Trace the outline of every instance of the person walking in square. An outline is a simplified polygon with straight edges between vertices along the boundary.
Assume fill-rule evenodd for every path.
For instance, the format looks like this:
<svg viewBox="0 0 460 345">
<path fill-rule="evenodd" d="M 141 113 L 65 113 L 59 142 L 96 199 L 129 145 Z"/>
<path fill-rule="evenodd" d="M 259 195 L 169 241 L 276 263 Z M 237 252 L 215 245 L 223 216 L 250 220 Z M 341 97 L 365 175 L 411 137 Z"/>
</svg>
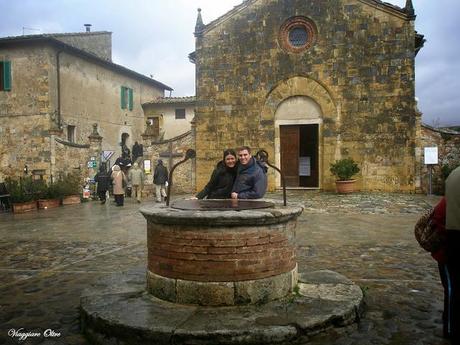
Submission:
<svg viewBox="0 0 460 345">
<path fill-rule="evenodd" d="M 143 170 L 139 167 L 138 163 L 134 163 L 128 174 L 128 180 L 130 181 L 133 191 L 138 203 L 141 203 L 141 200 L 143 187 L 145 176 Z"/>
<path fill-rule="evenodd" d="M 163 164 L 163 160 L 159 159 L 154 171 L 153 184 L 154 182 L 155 188 L 156 202 L 161 202 L 163 197 L 163 200 L 166 200 L 167 195 L 166 192 L 166 185 L 168 181 L 168 170 Z"/>
<path fill-rule="evenodd" d="M 97 188 L 96 191 L 102 204 L 105 204 L 107 191 L 109 190 L 111 182 L 111 178 L 109 174 L 106 169 L 106 163 L 102 162 L 104 163 L 101 163 L 99 172 L 95 175 L 94 180 L 97 184 Z"/>
<path fill-rule="evenodd" d="M 112 175 L 111 175 L 113 183 L 113 192 L 115 200 L 117 206 L 123 206 L 124 204 L 124 200 L 125 190 L 127 183 L 127 179 L 125 175 L 118 165 L 114 165 Z"/>
</svg>

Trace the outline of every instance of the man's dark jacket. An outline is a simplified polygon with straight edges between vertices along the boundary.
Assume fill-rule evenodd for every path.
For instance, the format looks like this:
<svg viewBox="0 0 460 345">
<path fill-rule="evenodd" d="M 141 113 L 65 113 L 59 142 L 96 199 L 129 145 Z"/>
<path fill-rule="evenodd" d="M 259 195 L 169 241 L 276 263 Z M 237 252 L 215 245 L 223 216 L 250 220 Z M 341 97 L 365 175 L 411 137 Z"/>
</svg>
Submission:
<svg viewBox="0 0 460 345">
<path fill-rule="evenodd" d="M 158 164 L 155 169 L 154 174 L 153 182 L 157 185 L 161 185 L 168 181 L 168 171 L 166 167 L 161 164 Z"/>
<path fill-rule="evenodd" d="M 266 174 L 267 170 L 266 166 L 262 163 L 258 161 L 252 156 L 247 165 L 239 164 L 237 171 L 237 175 L 232 191 L 238 193 L 238 199 L 255 199 L 262 198 L 266 192 L 267 186 L 267 178 Z"/>
<path fill-rule="evenodd" d="M 208 199 L 225 199 L 229 198 L 232 191 L 233 184 L 235 180 L 237 169 L 237 167 L 231 168 L 227 167 L 223 161 L 220 161 L 214 170 L 208 183 L 201 192 L 200 192 L 195 196 L 199 199 L 203 199 L 207 196 Z"/>
</svg>

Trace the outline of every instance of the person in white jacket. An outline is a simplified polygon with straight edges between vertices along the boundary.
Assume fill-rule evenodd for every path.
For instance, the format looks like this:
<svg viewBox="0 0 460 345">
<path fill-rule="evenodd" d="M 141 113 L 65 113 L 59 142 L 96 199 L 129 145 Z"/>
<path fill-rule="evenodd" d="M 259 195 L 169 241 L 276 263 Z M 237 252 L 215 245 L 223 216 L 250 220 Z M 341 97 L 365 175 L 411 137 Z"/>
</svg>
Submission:
<svg viewBox="0 0 460 345">
<path fill-rule="evenodd" d="M 128 174 L 128 179 L 132 186 L 134 195 L 136 198 L 138 203 L 141 203 L 142 193 L 145 176 L 143 171 L 138 165 L 138 163 L 134 163 Z"/>
</svg>

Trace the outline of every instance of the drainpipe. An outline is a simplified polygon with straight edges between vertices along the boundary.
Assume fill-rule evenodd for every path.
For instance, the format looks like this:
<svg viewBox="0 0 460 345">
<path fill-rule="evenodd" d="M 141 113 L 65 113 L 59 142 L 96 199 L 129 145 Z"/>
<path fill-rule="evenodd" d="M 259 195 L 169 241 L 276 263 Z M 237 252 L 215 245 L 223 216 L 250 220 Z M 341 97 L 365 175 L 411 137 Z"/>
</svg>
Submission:
<svg viewBox="0 0 460 345">
<path fill-rule="evenodd" d="M 50 128 L 50 178 L 51 182 L 54 184 L 56 175 L 56 152 L 55 137 L 60 135 L 60 132 L 62 128 L 61 113 L 61 105 L 60 82 L 60 54 L 64 51 L 60 50 L 56 53 L 56 66 L 57 88 L 56 86 L 57 92 L 57 99 L 56 120 L 57 124 L 56 128 Z"/>
<path fill-rule="evenodd" d="M 59 50 L 56 55 L 56 59 L 57 77 L 57 124 L 59 129 L 61 129 L 62 125 L 61 120 L 61 101 L 60 82 L 60 54 L 64 51 L 60 50 Z"/>
</svg>

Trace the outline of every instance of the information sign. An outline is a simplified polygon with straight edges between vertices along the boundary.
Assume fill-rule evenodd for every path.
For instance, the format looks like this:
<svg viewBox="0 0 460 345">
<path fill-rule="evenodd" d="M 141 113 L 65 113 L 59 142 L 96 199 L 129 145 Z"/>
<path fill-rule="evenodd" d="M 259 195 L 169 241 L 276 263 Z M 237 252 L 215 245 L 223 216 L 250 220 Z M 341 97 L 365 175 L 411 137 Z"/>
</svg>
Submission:
<svg viewBox="0 0 460 345">
<path fill-rule="evenodd" d="M 425 147 L 424 150 L 424 164 L 429 165 L 434 165 L 438 164 L 438 148 L 436 147 Z"/>
</svg>

